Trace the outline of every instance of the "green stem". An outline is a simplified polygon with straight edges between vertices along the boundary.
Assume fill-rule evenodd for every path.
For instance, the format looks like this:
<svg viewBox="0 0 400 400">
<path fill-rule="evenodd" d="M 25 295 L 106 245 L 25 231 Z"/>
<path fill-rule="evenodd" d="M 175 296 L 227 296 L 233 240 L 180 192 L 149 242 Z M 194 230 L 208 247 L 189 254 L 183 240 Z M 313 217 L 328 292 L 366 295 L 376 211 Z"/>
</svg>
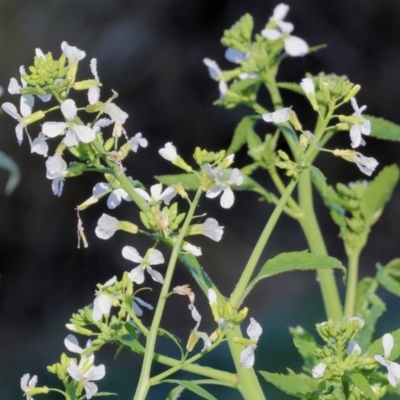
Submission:
<svg viewBox="0 0 400 400">
<path fill-rule="evenodd" d="M 348 272 L 347 280 L 346 297 L 344 315 L 346 318 L 350 318 L 354 316 L 354 311 L 356 296 L 356 292 L 358 279 L 359 258 L 362 250 L 357 248 L 352 250 L 349 257 Z"/>
<path fill-rule="evenodd" d="M 287 201 L 290 197 L 297 183 L 297 178 L 293 177 L 284 192 L 281 198 L 276 206 L 265 227 L 259 238 L 257 243 L 232 294 L 230 300 L 233 308 L 239 308 L 243 295 L 256 267 L 259 260 L 269 238 L 280 216 Z"/>
<path fill-rule="evenodd" d="M 150 387 L 150 382 L 149 380 L 154 353 L 158 330 L 163 313 L 173 274 L 178 257 L 181 245 L 188 227 L 191 221 L 202 193 L 201 189 L 198 189 L 190 208 L 182 228 L 173 248 L 170 260 L 167 269 L 157 306 L 154 315 L 150 331 L 146 341 L 146 349 L 143 361 L 142 368 L 138 384 L 134 398 L 134 400 L 141 400 L 145 399 Z"/>
<path fill-rule="evenodd" d="M 240 355 L 244 348 L 241 344 L 237 343 L 232 340 L 228 340 L 230 350 L 235 366 L 237 372 L 237 376 L 238 382 L 237 388 L 245 400 L 265 400 L 266 398 L 263 392 L 259 382 L 256 374 L 253 368 L 244 368 L 240 366 Z M 235 326 L 235 327 L 227 332 L 226 337 L 229 339 L 238 338 L 242 338 L 242 334 L 239 326 Z"/>
<path fill-rule="evenodd" d="M 323 238 L 314 210 L 312 191 L 311 177 L 310 170 L 306 169 L 302 174 L 299 181 L 299 199 L 300 205 L 303 211 L 303 217 L 298 220 L 303 230 L 312 253 L 318 254 L 327 255 L 327 250 Z M 342 317 L 342 310 L 341 303 L 335 279 L 332 270 L 319 270 L 317 273 L 319 279 L 327 317 L 339 321 Z"/>
</svg>

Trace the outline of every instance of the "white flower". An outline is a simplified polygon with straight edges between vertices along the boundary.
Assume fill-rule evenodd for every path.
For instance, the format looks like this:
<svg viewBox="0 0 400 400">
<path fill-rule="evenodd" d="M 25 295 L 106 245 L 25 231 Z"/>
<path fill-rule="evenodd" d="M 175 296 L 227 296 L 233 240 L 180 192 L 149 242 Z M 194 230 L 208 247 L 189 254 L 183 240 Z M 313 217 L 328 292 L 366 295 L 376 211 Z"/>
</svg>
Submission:
<svg viewBox="0 0 400 400">
<path fill-rule="evenodd" d="M 357 102 L 355 98 L 350 98 L 351 104 L 355 112 L 353 115 L 360 118 L 360 122 L 353 124 L 350 129 L 351 146 L 354 148 L 358 147 L 361 145 L 365 145 L 365 141 L 363 140 L 362 135 L 370 135 L 371 131 L 371 124 L 369 120 L 362 117 L 362 112 L 366 109 L 365 105 L 359 108 Z"/>
<path fill-rule="evenodd" d="M 74 353 L 81 354 L 86 349 L 82 349 L 79 345 L 78 339 L 74 336 L 74 335 L 70 334 L 64 339 L 64 344 L 66 348 L 70 351 Z M 86 347 L 87 348 L 91 347 L 91 342 L 90 338 L 87 342 Z"/>
<path fill-rule="evenodd" d="M 11 94 L 21 94 L 20 103 L 20 111 L 22 116 L 25 117 L 31 114 L 32 109 L 34 105 L 35 100 L 33 95 L 26 94 L 22 94 L 23 89 L 27 87 L 27 83 L 22 77 L 23 74 L 27 73 L 22 65 L 19 70 L 21 75 L 21 79 L 22 86 L 20 86 L 18 82 L 15 78 L 11 78 L 8 88 L 8 92 Z"/>
<path fill-rule="evenodd" d="M 233 205 L 234 201 L 234 195 L 230 185 L 234 184 L 237 185 L 241 185 L 243 182 L 243 176 L 238 169 L 233 168 L 228 179 L 224 179 L 224 170 L 217 168 L 214 171 L 211 167 L 209 163 L 202 166 L 202 167 L 209 177 L 213 179 L 215 183 L 206 193 L 206 197 L 211 198 L 215 198 L 223 191 L 220 202 L 222 207 L 228 209 Z"/>
<path fill-rule="evenodd" d="M 184 242 L 182 246 L 182 249 L 191 254 L 197 257 L 202 255 L 202 251 L 200 247 L 195 246 L 187 242 Z"/>
<path fill-rule="evenodd" d="M 205 222 L 203 224 L 199 224 L 202 226 L 202 230 L 201 234 L 217 242 L 218 242 L 222 239 L 223 231 L 224 227 L 220 226 L 219 225 L 217 220 L 213 218 L 207 218 Z"/>
<path fill-rule="evenodd" d="M 133 302 L 132 306 L 135 313 L 138 317 L 141 317 L 143 314 L 143 310 L 139 307 L 141 306 L 146 308 L 150 310 L 154 310 L 153 306 L 139 298 L 135 296 L 133 300 Z M 137 303 L 139 304 L 136 304 Z"/>
<path fill-rule="evenodd" d="M 278 110 L 271 113 L 263 114 L 262 117 L 264 121 L 273 123 L 278 124 L 285 122 L 287 122 L 290 118 L 290 108 L 285 108 Z"/>
<path fill-rule="evenodd" d="M 64 182 L 64 174 L 67 169 L 67 163 L 65 162 L 60 154 L 56 154 L 53 156 L 48 158 L 45 164 L 46 166 L 46 176 L 48 179 L 52 179 L 52 188 L 53 194 L 57 196 L 61 196 L 63 188 Z"/>
<path fill-rule="evenodd" d="M 285 4 L 281 3 L 274 8 L 273 14 L 274 15 L 270 18 L 276 22 L 276 23 L 285 19 L 289 10 L 289 6 Z"/>
<path fill-rule="evenodd" d="M 165 144 L 164 148 L 162 148 L 159 150 L 159 154 L 165 159 L 168 161 L 173 162 L 175 162 L 178 157 L 177 151 L 175 146 L 170 142 L 169 142 Z"/>
<path fill-rule="evenodd" d="M 160 251 L 152 248 L 148 250 L 144 258 L 141 257 L 138 252 L 134 247 L 130 246 L 125 246 L 122 250 L 122 254 L 124 258 L 129 260 L 135 263 L 139 263 L 139 266 L 135 267 L 129 274 L 129 276 L 134 283 L 140 284 L 144 282 L 144 271 L 146 270 L 151 276 L 153 280 L 162 284 L 164 281 L 163 276 L 159 272 L 152 269 L 149 265 L 156 265 L 164 263 L 164 257 Z"/>
<path fill-rule="evenodd" d="M 63 52 L 66 56 L 68 60 L 69 63 L 77 63 L 81 60 L 86 56 L 86 53 L 83 51 L 74 46 L 69 46 L 67 42 L 63 41 L 61 45 L 61 48 Z"/>
<path fill-rule="evenodd" d="M 37 377 L 35 374 L 31 379 L 29 374 L 24 374 L 21 379 L 20 382 L 20 386 L 22 390 L 25 394 L 27 396 L 27 400 L 34 400 L 32 396 L 28 395 L 27 392 L 29 389 L 30 388 L 35 387 L 37 383 Z"/>
<path fill-rule="evenodd" d="M 97 386 L 91 381 L 96 381 L 102 379 L 105 375 L 105 366 L 102 364 L 98 366 L 93 365 L 87 370 L 88 363 L 92 363 L 92 359 L 87 359 L 82 357 L 78 366 L 73 359 L 70 360 L 70 364 L 67 370 L 70 376 L 84 387 L 86 395 L 86 399 L 90 400 L 97 392 L 98 390 Z M 81 371 L 86 371 L 84 373 Z"/>
<path fill-rule="evenodd" d="M 362 172 L 369 176 L 373 173 L 375 169 L 379 164 L 375 158 L 362 156 L 362 154 L 353 150 L 344 150 L 336 149 L 333 151 L 333 155 L 341 157 L 348 161 L 356 163 L 356 164 L 361 171 Z"/>
<path fill-rule="evenodd" d="M 98 221 L 95 231 L 96 236 L 102 239 L 106 240 L 113 236 L 116 231 L 120 229 L 120 221 L 115 218 L 103 213 L 99 220 Z"/>
<path fill-rule="evenodd" d="M 207 297 L 210 305 L 217 304 L 217 295 L 214 289 L 210 288 L 209 288 L 207 293 Z"/>
<path fill-rule="evenodd" d="M 94 76 L 94 80 L 95 80 L 97 84 L 89 88 L 88 93 L 88 98 L 89 104 L 94 104 L 98 102 L 100 98 L 100 82 L 97 71 L 97 59 L 93 58 L 90 62 L 90 67 L 91 71 Z"/>
<path fill-rule="evenodd" d="M 322 363 L 315 365 L 314 368 L 312 370 L 312 374 L 313 378 L 317 379 L 321 379 L 324 375 L 326 369 L 326 365 Z"/>
<path fill-rule="evenodd" d="M 254 364 L 255 359 L 254 352 L 256 348 L 259 338 L 262 333 L 262 327 L 256 322 L 254 318 L 250 318 L 250 323 L 247 329 L 247 334 L 251 340 L 251 343 L 241 352 L 240 361 L 240 366 L 246 368 L 251 368 Z"/>
<path fill-rule="evenodd" d="M 277 21 L 278 29 L 269 29 L 267 28 L 261 31 L 262 36 L 268 39 L 273 41 L 282 38 L 284 41 L 284 47 L 287 54 L 293 57 L 302 56 L 306 55 L 309 48 L 307 43 L 302 39 L 296 36 L 290 35 L 294 28 L 293 24 L 281 20 Z"/>
<path fill-rule="evenodd" d="M 238 50 L 232 48 L 228 48 L 225 52 L 225 57 L 227 60 L 237 64 L 240 64 L 241 61 L 244 61 L 248 59 L 248 55 L 245 54 Z"/>
<path fill-rule="evenodd" d="M 116 123 L 124 124 L 129 115 L 118 107 L 118 106 L 113 103 L 108 103 L 108 102 L 103 104 L 102 108 L 102 112 L 103 112 L 109 115 L 113 122 L 118 122 Z"/>
<path fill-rule="evenodd" d="M 124 189 L 121 188 L 113 189 L 109 183 L 101 182 L 102 183 L 97 183 L 94 187 L 92 192 L 94 196 L 100 196 L 106 192 L 111 192 L 107 200 L 107 207 L 110 209 L 114 209 L 121 204 L 122 199 L 129 202 L 132 200 Z"/>
<path fill-rule="evenodd" d="M 148 140 L 143 137 L 141 132 L 139 132 L 133 137 L 129 140 L 129 143 L 131 147 L 131 150 L 136 153 L 140 146 L 141 147 L 146 148 L 148 145 Z"/>
<path fill-rule="evenodd" d="M 228 90 L 228 86 L 222 76 L 222 72 L 219 67 L 217 63 L 215 61 L 208 58 L 203 58 L 203 62 L 208 68 L 210 76 L 213 80 L 219 81 L 219 85 L 220 97 L 223 98 L 226 96 Z"/>
<path fill-rule="evenodd" d="M 95 292 L 96 296 L 93 304 L 92 317 L 93 321 L 99 321 L 104 314 L 109 314 L 112 306 L 112 301 L 109 295 L 103 293 L 103 289 L 114 284 L 116 281 L 116 276 L 115 276 L 109 280 L 104 284 L 100 286 L 99 290 Z"/>
<path fill-rule="evenodd" d="M 31 145 L 31 153 L 36 153 L 45 157 L 47 157 L 49 148 L 46 142 L 46 138 L 42 132 L 40 132 L 37 138 L 34 139 Z"/>
<path fill-rule="evenodd" d="M 389 358 L 394 345 L 394 337 L 390 334 L 385 334 L 382 338 L 382 343 L 384 351 L 384 358 L 380 355 L 375 355 L 373 358 L 383 366 L 387 368 L 388 372 L 388 380 L 390 384 L 395 388 L 400 380 L 400 364 L 390 361 Z"/>
<path fill-rule="evenodd" d="M 191 334 L 203 340 L 204 345 L 201 351 L 203 351 L 212 346 L 212 343 L 210 338 L 207 333 L 199 331 L 198 330 L 201 320 L 201 316 L 194 305 L 193 304 L 191 311 L 192 318 L 196 321 L 196 325 Z"/>
<path fill-rule="evenodd" d="M 28 134 L 26 130 L 26 124 L 23 118 L 31 114 L 31 106 L 33 106 L 33 101 L 29 104 L 27 99 L 27 101 L 22 108 L 21 106 L 21 113 L 23 109 L 25 114 L 21 116 L 18 112 L 16 108 L 12 103 L 8 102 L 2 104 L 2 109 L 13 118 L 18 121 L 18 123 L 15 129 L 16 134 L 18 142 L 18 144 L 21 144 L 23 140 L 23 135 L 24 127 L 27 134 L 30 141 L 31 141 Z M 21 97 L 21 103 L 23 98 Z M 26 96 L 25 98 L 24 102 L 26 100 Z M 33 99 L 33 96 L 30 97 Z"/>
<path fill-rule="evenodd" d="M 301 87 L 305 94 L 307 95 L 315 93 L 315 87 L 312 79 L 310 78 L 303 78 L 300 84 Z"/>
<path fill-rule="evenodd" d="M 66 133 L 64 140 L 64 143 L 69 147 L 77 145 L 80 141 L 84 143 L 91 143 L 95 138 L 95 131 L 91 128 L 89 126 L 78 124 L 74 122 L 77 116 L 77 108 L 74 101 L 71 99 L 66 99 L 61 105 L 61 111 L 67 122 L 45 122 L 42 127 L 42 130 L 45 135 L 52 138 Z"/>
<path fill-rule="evenodd" d="M 162 201 L 167 205 L 169 205 L 171 200 L 177 194 L 175 190 L 172 186 L 168 187 L 162 192 L 162 183 L 151 186 L 150 191 L 150 196 L 145 190 L 138 188 L 134 189 L 140 196 L 146 200 L 149 205 L 152 205 Z"/>
</svg>

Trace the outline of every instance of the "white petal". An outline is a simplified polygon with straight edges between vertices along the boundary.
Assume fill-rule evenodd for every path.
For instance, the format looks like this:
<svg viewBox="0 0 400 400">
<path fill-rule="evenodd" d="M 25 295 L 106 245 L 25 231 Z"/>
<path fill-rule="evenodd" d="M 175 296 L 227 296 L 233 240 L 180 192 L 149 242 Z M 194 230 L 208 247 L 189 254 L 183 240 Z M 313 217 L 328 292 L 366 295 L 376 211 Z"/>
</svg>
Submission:
<svg viewBox="0 0 400 400">
<path fill-rule="evenodd" d="M 135 247 L 129 246 L 124 246 L 122 250 L 122 255 L 124 258 L 136 263 L 140 263 L 144 260 L 143 259 L 139 254 Z"/>
<path fill-rule="evenodd" d="M 176 160 L 177 156 L 177 151 L 175 146 L 170 142 L 169 142 L 165 144 L 164 148 L 163 148 L 159 150 L 159 154 L 165 159 L 169 161 L 173 162 Z"/>
<path fill-rule="evenodd" d="M 209 288 L 207 293 L 208 301 L 209 299 L 209 304 L 216 304 L 217 302 L 217 296 L 215 290 L 211 288 Z"/>
<path fill-rule="evenodd" d="M 102 285 L 101 284 L 101 289 L 108 287 L 114 284 L 117 280 L 116 276 L 114 276 L 106 282 Z"/>
<path fill-rule="evenodd" d="M 350 341 L 347 347 L 346 352 L 348 354 L 352 354 L 354 353 L 361 354 L 362 351 L 361 348 L 355 340 L 350 340 Z"/>
<path fill-rule="evenodd" d="M 365 157 L 358 153 L 357 155 L 357 159 L 356 164 L 361 171 L 362 172 L 368 176 L 371 176 L 375 169 L 378 165 L 379 164 L 377 160 L 375 158 L 371 157 Z"/>
<path fill-rule="evenodd" d="M 356 148 L 360 146 L 362 141 L 361 132 L 360 126 L 358 124 L 354 124 L 350 129 L 350 133 L 351 143 L 352 148 Z"/>
<path fill-rule="evenodd" d="M 121 124 L 124 124 L 127 118 L 128 118 L 128 114 L 120 109 L 120 108 L 113 103 L 108 103 L 104 104 L 104 112 L 108 114 L 111 118 L 112 120 Z"/>
<path fill-rule="evenodd" d="M 61 177 L 57 178 L 55 178 L 52 182 L 52 190 L 54 195 L 59 197 L 62 193 L 64 184 L 63 181 L 65 180 Z"/>
<path fill-rule="evenodd" d="M 217 242 L 221 240 L 223 233 L 223 229 L 224 227 L 219 226 L 219 225 L 216 219 L 212 218 L 207 218 L 205 222 L 202 225 L 202 234 L 207 237 Z"/>
<path fill-rule="evenodd" d="M 215 61 L 208 58 L 204 58 L 203 61 L 203 62 L 208 68 L 209 73 L 211 78 L 215 80 L 221 75 L 221 71 L 218 65 Z"/>
<path fill-rule="evenodd" d="M 276 40 L 280 38 L 281 38 L 282 34 L 278 30 L 272 29 L 265 29 L 261 31 L 261 35 L 269 40 L 275 41 Z"/>
<path fill-rule="evenodd" d="M 290 118 L 290 113 L 289 115 L 290 108 L 284 108 L 274 112 L 266 114 L 263 114 L 262 117 L 266 122 L 272 122 L 276 124 L 282 123 L 288 121 Z"/>
<path fill-rule="evenodd" d="M 159 201 L 161 195 L 162 189 L 162 183 L 160 183 L 158 184 L 152 185 L 150 189 L 151 197 L 155 199 L 157 200 L 155 201 Z"/>
<path fill-rule="evenodd" d="M 45 140 L 43 133 L 39 133 L 38 137 L 33 140 L 31 147 L 31 153 L 36 153 L 45 157 L 47 157 L 49 148 L 48 145 Z"/>
<path fill-rule="evenodd" d="M 25 391 L 28 387 L 28 382 L 30 377 L 31 376 L 27 373 L 23 375 L 20 380 L 20 385 L 22 390 Z"/>
<path fill-rule="evenodd" d="M 99 103 L 100 95 L 100 88 L 97 86 L 93 86 L 89 88 L 88 93 L 88 98 L 89 104 L 96 104 L 98 101 Z"/>
<path fill-rule="evenodd" d="M 218 185 L 211 187 L 206 193 L 206 197 L 212 199 L 216 197 L 221 193 L 222 189 L 220 185 Z"/>
<path fill-rule="evenodd" d="M 248 336 L 254 341 L 258 341 L 258 340 L 262 333 L 262 329 L 261 325 L 257 322 L 256 322 L 254 318 L 250 318 L 250 323 L 246 331 Z"/>
<path fill-rule="evenodd" d="M 277 22 L 281 21 L 285 19 L 287 14 L 289 10 L 289 6 L 285 4 L 281 3 L 282 4 L 279 4 L 274 8 L 273 13 L 272 19 Z"/>
<path fill-rule="evenodd" d="M 82 380 L 83 376 L 77 364 L 76 364 L 71 358 L 69 367 L 67 369 L 68 372 L 71 377 L 75 380 L 79 382 Z"/>
<path fill-rule="evenodd" d="M 164 280 L 163 275 L 149 266 L 145 269 L 147 269 L 147 271 L 151 276 L 153 280 L 160 283 L 161 284 L 163 284 Z"/>
<path fill-rule="evenodd" d="M 52 138 L 58 136 L 64 132 L 68 125 L 64 122 L 45 122 L 42 127 L 42 132 L 47 136 Z"/>
<path fill-rule="evenodd" d="M 5 103 L 3 103 L 2 106 L 1 106 L 4 111 L 13 118 L 19 121 L 21 118 L 21 117 L 13 103 L 7 102 Z"/>
<path fill-rule="evenodd" d="M 43 102 L 47 102 L 51 100 L 52 96 L 52 94 L 48 94 L 44 95 L 37 95 L 38 98 Z"/>
<path fill-rule="evenodd" d="M 150 304 L 137 297 L 135 297 L 134 300 L 136 302 L 142 306 L 150 310 L 152 310 L 155 308 Z"/>
<path fill-rule="evenodd" d="M 79 345 L 78 339 L 74 336 L 74 335 L 70 334 L 64 339 L 64 344 L 66 348 L 70 351 L 74 353 L 81 354 L 83 350 L 82 349 Z"/>
<path fill-rule="evenodd" d="M 312 372 L 312 374 L 313 378 L 318 379 L 322 378 L 324 375 L 326 369 L 326 365 L 322 363 L 320 363 L 313 367 Z"/>
<path fill-rule="evenodd" d="M 25 117 L 31 115 L 34 104 L 35 99 L 34 96 L 30 95 L 22 95 L 20 99 L 20 111 L 22 116 Z"/>
<path fill-rule="evenodd" d="M 90 368 L 90 370 L 85 374 L 87 379 L 91 381 L 96 381 L 102 379 L 105 375 L 105 366 L 103 364 Z"/>
<path fill-rule="evenodd" d="M 165 260 L 164 259 L 163 255 L 159 250 L 155 249 L 150 249 L 147 254 L 146 257 L 147 261 L 149 265 L 156 265 L 164 263 Z"/>
<path fill-rule="evenodd" d="M 94 187 L 92 193 L 94 196 L 98 196 L 111 189 L 111 185 L 109 183 L 101 182 L 102 183 L 97 183 Z"/>
<path fill-rule="evenodd" d="M 314 93 L 315 93 L 315 87 L 312 79 L 310 78 L 303 78 L 300 84 L 301 87 L 305 94 L 308 95 Z"/>
<path fill-rule="evenodd" d="M 93 141 L 95 139 L 96 135 L 94 130 L 88 126 L 74 124 L 74 131 L 75 133 L 78 137 L 81 142 L 85 143 L 89 143 Z"/>
<path fill-rule="evenodd" d="M 388 368 L 388 380 L 390 384 L 394 387 L 396 387 L 398 382 L 400 379 L 400 366 L 399 364 L 394 362 L 390 362 L 390 364 Z"/>
<path fill-rule="evenodd" d="M 142 284 L 144 281 L 144 271 L 140 265 L 139 266 L 131 270 L 129 274 L 130 279 L 134 282 L 138 284 Z"/>
<path fill-rule="evenodd" d="M 390 334 L 384 334 L 382 338 L 382 343 L 384 351 L 384 356 L 385 358 L 389 358 L 394 345 L 394 339 L 392 335 Z"/>
<path fill-rule="evenodd" d="M 84 385 L 86 395 L 86 399 L 89 400 L 97 393 L 98 389 L 97 385 L 95 383 L 91 382 L 86 382 Z"/>
<path fill-rule="evenodd" d="M 75 63 L 83 59 L 86 55 L 85 51 L 80 50 L 76 47 L 72 46 L 69 46 L 67 42 L 63 41 L 61 45 L 61 48 L 63 52 L 67 57 L 67 58 L 70 63 L 75 62 Z"/>
<path fill-rule="evenodd" d="M 133 200 L 131 198 L 128 194 L 124 189 L 120 188 L 119 189 L 115 189 L 114 192 L 120 197 L 124 200 L 129 202 Z"/>
<path fill-rule="evenodd" d="M 92 74 L 93 74 L 96 81 L 99 81 L 99 79 L 97 71 L 97 60 L 96 58 L 92 58 L 90 62 L 90 67 Z"/>
<path fill-rule="evenodd" d="M 243 183 L 244 178 L 242 174 L 239 169 L 235 168 L 234 168 L 231 173 L 230 177 L 229 178 L 229 183 L 232 184 L 239 186 Z"/>
<path fill-rule="evenodd" d="M 277 25 L 281 30 L 283 32 L 289 34 L 294 30 L 294 25 L 292 23 L 283 21 L 278 21 Z"/>
<path fill-rule="evenodd" d="M 160 202 L 162 200 L 167 205 L 169 205 L 171 200 L 177 195 L 177 193 L 173 187 L 171 186 L 167 188 L 163 191 L 163 192 L 159 198 Z"/>
<path fill-rule="evenodd" d="M 20 123 L 16 126 L 15 130 L 19 146 L 22 143 L 23 139 L 23 134 L 24 128 L 22 124 Z M 29 136 L 28 137 L 29 139 Z"/>
<path fill-rule="evenodd" d="M 226 209 L 231 208 L 234 202 L 234 194 L 231 188 L 229 187 L 227 187 L 224 191 L 221 197 L 220 202 L 221 206 Z"/>
<path fill-rule="evenodd" d="M 241 352 L 240 361 L 240 366 L 244 368 L 249 368 L 253 367 L 255 359 L 254 352 L 254 348 L 250 346 L 248 346 Z"/>
<path fill-rule="evenodd" d="M 302 39 L 298 37 L 294 36 L 289 36 L 289 37 L 285 39 L 285 50 L 290 56 L 294 57 L 299 56 L 303 56 L 307 54 L 309 48 L 307 43 Z"/>
<path fill-rule="evenodd" d="M 134 188 L 135 192 L 141 196 L 143 198 L 149 203 L 150 203 L 151 199 L 149 195 L 145 190 L 138 188 Z"/>
<path fill-rule="evenodd" d="M 202 255 L 202 251 L 200 247 L 193 245 L 187 242 L 185 242 L 182 247 L 182 249 L 195 256 L 198 257 Z"/>
<path fill-rule="evenodd" d="M 11 94 L 20 94 L 22 89 L 17 80 L 18 79 L 12 78 L 11 77 L 8 87 L 8 92 Z"/>
<path fill-rule="evenodd" d="M 245 60 L 248 58 L 245 54 L 238 50 L 232 48 L 228 48 L 225 52 L 225 58 L 229 61 L 230 61 L 234 63 L 240 64 L 240 62 Z"/>
<path fill-rule="evenodd" d="M 114 209 L 118 206 L 120 205 L 121 201 L 122 201 L 121 196 L 119 196 L 117 191 L 116 190 L 112 192 L 111 192 L 107 200 L 107 207 L 110 209 Z"/>
<path fill-rule="evenodd" d="M 65 135 L 64 142 L 67 147 L 71 147 L 75 146 L 79 143 L 79 139 L 74 130 L 69 128 L 68 128 Z"/>
<path fill-rule="evenodd" d="M 62 103 L 60 107 L 63 115 L 66 119 L 67 121 L 71 121 L 72 120 L 76 117 L 77 113 L 77 108 L 75 102 L 71 99 L 67 99 Z"/>
</svg>

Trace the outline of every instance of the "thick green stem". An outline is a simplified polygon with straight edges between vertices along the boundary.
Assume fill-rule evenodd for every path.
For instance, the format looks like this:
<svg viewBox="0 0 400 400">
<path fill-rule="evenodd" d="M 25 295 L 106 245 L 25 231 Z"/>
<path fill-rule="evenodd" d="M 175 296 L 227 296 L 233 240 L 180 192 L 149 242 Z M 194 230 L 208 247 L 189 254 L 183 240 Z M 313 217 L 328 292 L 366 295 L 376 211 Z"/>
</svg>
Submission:
<svg viewBox="0 0 400 400">
<path fill-rule="evenodd" d="M 293 177 L 282 196 L 279 202 L 276 206 L 259 238 L 257 243 L 232 294 L 229 300 L 234 308 L 239 308 L 243 295 L 256 267 L 258 262 L 270 236 L 281 214 L 297 183 L 297 178 Z"/>
<path fill-rule="evenodd" d="M 152 363 L 154 355 L 155 347 L 158 331 L 163 313 L 167 298 L 167 295 L 170 289 L 170 285 L 180 250 L 185 234 L 194 214 L 196 208 L 202 193 L 201 189 L 198 189 L 191 205 L 184 223 L 179 235 L 174 245 L 167 269 L 156 309 L 154 315 L 150 331 L 146 341 L 146 349 L 143 361 L 142 368 L 138 384 L 134 398 L 134 400 L 143 400 L 146 398 L 150 385 L 149 381 Z"/>
<path fill-rule="evenodd" d="M 303 230 L 310 248 L 313 253 L 327 255 L 327 250 L 323 238 L 314 210 L 312 192 L 311 175 L 309 170 L 305 170 L 299 180 L 299 202 L 303 212 L 303 217 L 298 220 Z M 320 284 L 327 317 L 336 320 L 342 319 L 342 310 L 341 303 L 335 279 L 332 270 L 319 270 L 317 272 Z"/>
<path fill-rule="evenodd" d="M 358 280 L 359 259 L 361 251 L 361 249 L 353 249 L 349 257 L 348 271 L 347 282 L 346 297 L 344 315 L 346 318 L 350 318 L 354 316 L 354 311 L 356 296 L 356 292 Z"/>
</svg>

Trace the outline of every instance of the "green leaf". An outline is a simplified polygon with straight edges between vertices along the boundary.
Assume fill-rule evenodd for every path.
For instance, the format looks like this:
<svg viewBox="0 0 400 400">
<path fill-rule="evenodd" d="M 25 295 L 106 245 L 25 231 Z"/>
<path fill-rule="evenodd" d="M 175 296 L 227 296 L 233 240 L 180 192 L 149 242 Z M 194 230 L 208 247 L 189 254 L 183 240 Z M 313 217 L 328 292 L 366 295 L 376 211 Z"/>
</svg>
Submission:
<svg viewBox="0 0 400 400">
<path fill-rule="evenodd" d="M 350 375 L 350 378 L 354 384 L 355 385 L 361 390 L 372 400 L 378 400 L 375 394 L 371 388 L 368 381 L 362 374 L 358 373 L 353 373 L 355 374 Z"/>
<path fill-rule="evenodd" d="M 310 343 L 316 347 L 318 347 L 314 336 L 309 333 L 303 328 L 300 325 L 295 327 L 289 327 L 290 334 L 291 334 L 294 340 L 297 339 L 303 341 L 301 342 L 306 342 Z M 302 357 L 304 361 L 303 370 L 311 372 L 312 368 L 318 363 L 318 361 L 315 356 L 314 356 L 307 351 L 303 351 L 299 346 L 298 348 L 299 352 Z"/>
<path fill-rule="evenodd" d="M 197 384 L 190 381 L 184 380 L 167 379 L 162 381 L 164 382 L 162 383 L 170 383 L 177 384 L 192 392 L 197 394 L 199 396 L 208 400 L 217 400 L 213 395 Z"/>
<path fill-rule="evenodd" d="M 176 344 L 179 349 L 181 353 L 182 359 L 184 356 L 184 352 L 181 345 L 180 346 L 180 341 L 181 341 L 179 337 L 171 333 L 164 329 L 160 328 L 159 327 L 158 333 L 161 337 L 162 336 L 166 337 L 170 339 Z"/>
<path fill-rule="evenodd" d="M 128 322 L 124 324 L 124 327 L 132 337 L 134 340 L 138 341 L 138 332 L 136 328 L 133 324 L 133 322 Z"/>
<path fill-rule="evenodd" d="M 254 125 L 256 121 L 261 118 L 258 116 L 246 116 L 240 121 L 235 130 L 233 136 L 230 146 L 227 150 L 227 154 L 235 153 L 240 150 L 242 146 L 248 143 L 250 148 L 256 146 L 257 137 L 260 145 L 261 141 L 260 139 L 254 130 Z"/>
<path fill-rule="evenodd" d="M 290 90 L 294 92 L 299 94 L 304 95 L 304 91 L 302 90 L 300 85 L 296 83 L 286 82 L 280 82 L 276 85 L 280 88 Z"/>
<path fill-rule="evenodd" d="M 197 190 L 200 185 L 200 179 L 196 174 L 192 173 L 182 173 L 184 174 L 169 175 L 155 176 L 155 179 L 167 186 L 175 185 L 179 183 L 187 190 Z"/>
<path fill-rule="evenodd" d="M 400 126 L 392 122 L 386 120 L 382 118 L 379 118 L 368 115 L 363 114 L 363 117 L 367 119 L 371 122 L 371 132 L 370 136 L 380 139 L 387 140 L 396 141 L 400 141 Z"/>
<path fill-rule="evenodd" d="M 260 280 L 280 273 L 301 270 L 315 270 L 330 269 L 334 268 L 342 270 L 345 275 L 346 270 L 340 261 L 332 257 L 324 255 L 309 253 L 307 250 L 299 252 L 293 252 L 283 253 L 267 261 L 263 266 L 258 274 L 249 284 L 246 290 L 243 298 L 247 296 L 252 289 Z"/>
<path fill-rule="evenodd" d="M 10 195 L 15 188 L 18 184 L 20 180 L 20 173 L 19 169 L 17 165 L 11 158 L 1 151 L 0 152 L 0 168 L 6 169 L 8 171 L 10 175 L 7 182 L 5 190 L 5 194 Z"/>
<path fill-rule="evenodd" d="M 295 347 L 303 353 L 315 354 L 318 350 L 319 348 L 317 344 L 313 342 L 302 340 L 294 338 L 293 340 Z"/>
<path fill-rule="evenodd" d="M 308 393 L 312 390 L 304 381 L 301 376 L 293 374 L 289 375 L 285 375 L 276 373 L 271 373 L 263 371 L 260 371 L 260 373 L 266 381 L 272 384 L 279 389 L 284 392 L 290 395 L 297 396 L 303 398 Z"/>
<path fill-rule="evenodd" d="M 395 295 L 400 296 L 400 258 L 397 258 L 388 263 L 384 268 L 379 264 L 377 264 L 378 272 L 376 278 L 379 283 L 387 290 Z"/>
<path fill-rule="evenodd" d="M 397 330 L 391 333 L 394 338 L 394 346 L 391 352 L 389 359 L 392 361 L 397 359 L 400 355 L 400 329 Z M 380 338 L 375 341 L 372 344 L 368 349 L 366 355 L 368 357 L 372 357 L 375 355 L 384 355 L 384 352 L 382 342 L 382 338 Z"/>
<path fill-rule="evenodd" d="M 327 187 L 326 182 L 326 178 L 320 170 L 314 166 L 310 165 L 309 167 L 311 174 L 311 175 L 313 182 L 318 190 L 321 194 L 323 196 L 325 196 L 326 191 Z"/>
<path fill-rule="evenodd" d="M 372 226 L 379 218 L 387 201 L 389 200 L 398 181 L 400 173 L 397 165 L 392 165 L 387 167 L 386 167 L 378 174 L 365 191 L 360 206 L 361 211 L 366 221 Z"/>
<path fill-rule="evenodd" d="M 171 390 L 171 391 L 168 395 L 166 399 L 167 400 L 176 400 L 180 397 L 181 393 L 186 389 L 184 387 L 180 385 Z"/>
</svg>

